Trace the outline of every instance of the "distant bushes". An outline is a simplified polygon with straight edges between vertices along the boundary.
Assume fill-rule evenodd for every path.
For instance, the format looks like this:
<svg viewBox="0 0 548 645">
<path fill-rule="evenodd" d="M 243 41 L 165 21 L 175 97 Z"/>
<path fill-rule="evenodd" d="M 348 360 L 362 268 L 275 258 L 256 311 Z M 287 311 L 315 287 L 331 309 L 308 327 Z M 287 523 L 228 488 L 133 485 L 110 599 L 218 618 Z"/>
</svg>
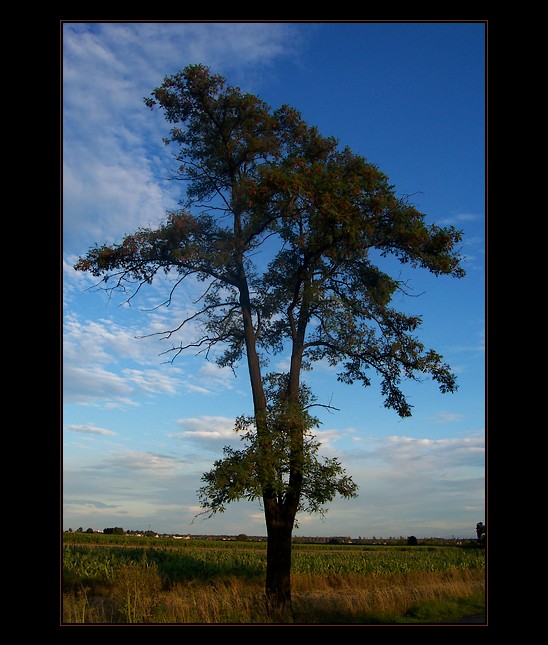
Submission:
<svg viewBox="0 0 548 645">
<path fill-rule="evenodd" d="M 105 528 L 103 532 L 104 534 L 123 535 L 125 533 L 122 527 L 115 527 L 113 528 Z"/>
</svg>

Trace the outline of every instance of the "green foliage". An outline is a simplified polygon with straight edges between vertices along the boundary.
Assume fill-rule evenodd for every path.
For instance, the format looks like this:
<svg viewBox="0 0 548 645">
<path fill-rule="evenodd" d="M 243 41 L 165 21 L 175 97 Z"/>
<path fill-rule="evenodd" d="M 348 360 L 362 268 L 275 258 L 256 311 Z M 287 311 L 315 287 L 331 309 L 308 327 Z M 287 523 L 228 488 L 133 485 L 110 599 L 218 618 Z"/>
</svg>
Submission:
<svg viewBox="0 0 548 645">
<path fill-rule="evenodd" d="M 464 596 L 453 596 L 449 594 L 445 597 L 438 594 L 433 598 L 413 603 L 403 611 L 376 612 L 368 616 L 367 622 L 371 624 L 430 624 L 428 625 L 459 623 L 463 617 L 485 615 L 486 609 L 485 594 L 484 590 L 476 590 Z"/>
<path fill-rule="evenodd" d="M 476 531 L 478 542 L 479 544 L 484 545 L 486 541 L 486 535 L 487 529 L 486 525 L 482 522 L 478 522 L 476 526 Z"/>
<path fill-rule="evenodd" d="M 103 532 L 105 534 L 122 535 L 125 533 L 122 527 L 108 527 L 110 528 L 105 528 Z"/>
<path fill-rule="evenodd" d="M 357 486 L 345 473 L 337 458 L 324 458 L 320 461 L 317 456 L 320 444 L 313 436 L 312 429 L 319 425 L 319 420 L 308 412 L 316 400 L 307 386 L 301 385 L 298 405 L 290 404 L 285 397 L 288 375 L 275 373 L 269 375 L 267 391 L 268 399 L 266 422 L 266 441 L 258 435 L 254 418 L 241 416 L 236 421 L 235 431 L 242 434 L 241 438 L 247 446 L 242 450 L 235 450 L 227 445 L 224 449 L 224 458 L 214 463 L 214 468 L 201 477 L 205 484 L 198 492 L 201 505 L 209 515 L 224 511 L 227 504 L 240 499 L 255 500 L 260 499 L 264 491 L 265 481 L 269 482 L 270 488 L 282 503 L 290 490 L 290 478 L 295 452 L 291 447 L 296 427 L 299 437 L 303 437 L 302 462 L 299 469 L 303 477 L 301 484 L 298 512 L 325 513 L 323 506 L 338 494 L 346 498 L 356 497 Z"/>
</svg>

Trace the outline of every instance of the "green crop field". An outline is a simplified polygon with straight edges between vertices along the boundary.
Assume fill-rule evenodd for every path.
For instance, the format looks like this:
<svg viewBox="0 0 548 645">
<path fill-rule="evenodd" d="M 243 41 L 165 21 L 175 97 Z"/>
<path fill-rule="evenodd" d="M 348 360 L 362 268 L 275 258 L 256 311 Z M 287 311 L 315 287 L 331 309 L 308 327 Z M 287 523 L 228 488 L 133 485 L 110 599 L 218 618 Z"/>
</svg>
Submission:
<svg viewBox="0 0 548 645">
<path fill-rule="evenodd" d="M 261 602 L 266 566 L 266 542 L 155 538 L 114 535 L 74 533 L 63 535 L 63 622 L 136 623 L 271 623 Z M 461 616 L 485 612 L 485 549 L 455 546 L 386 546 L 366 545 L 294 544 L 292 560 L 293 621 L 299 623 L 330 623 L 448 622 Z"/>
</svg>

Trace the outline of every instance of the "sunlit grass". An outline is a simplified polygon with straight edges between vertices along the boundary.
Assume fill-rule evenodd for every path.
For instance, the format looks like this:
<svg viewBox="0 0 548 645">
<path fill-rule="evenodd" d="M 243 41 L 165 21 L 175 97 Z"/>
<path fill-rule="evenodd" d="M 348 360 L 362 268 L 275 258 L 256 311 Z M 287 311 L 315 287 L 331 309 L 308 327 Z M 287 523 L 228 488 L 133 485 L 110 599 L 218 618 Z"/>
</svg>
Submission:
<svg viewBox="0 0 548 645">
<path fill-rule="evenodd" d="M 267 624 L 275 621 L 267 615 L 264 600 L 265 547 L 247 548 L 233 543 L 232 547 L 209 545 L 174 549 L 91 546 L 65 546 L 63 580 L 63 623 Z M 453 547 L 401 549 L 390 547 L 372 550 L 350 547 L 335 549 L 295 549 L 292 574 L 293 622 L 299 624 L 382 624 L 450 622 L 462 616 L 485 613 L 484 550 Z"/>
</svg>

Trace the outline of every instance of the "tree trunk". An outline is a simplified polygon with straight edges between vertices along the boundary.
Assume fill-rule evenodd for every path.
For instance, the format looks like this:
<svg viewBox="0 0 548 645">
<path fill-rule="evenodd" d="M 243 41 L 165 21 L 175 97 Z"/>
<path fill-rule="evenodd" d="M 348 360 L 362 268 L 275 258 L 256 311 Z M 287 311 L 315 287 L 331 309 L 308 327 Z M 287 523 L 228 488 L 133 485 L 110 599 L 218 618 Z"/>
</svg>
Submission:
<svg viewBox="0 0 548 645">
<path fill-rule="evenodd" d="M 270 484 L 270 470 L 273 464 L 264 464 L 259 460 L 263 471 L 260 475 L 264 491 L 263 496 L 267 534 L 267 566 L 265 592 L 268 614 L 278 622 L 286 622 L 291 619 L 291 583 L 290 579 L 291 561 L 292 532 L 295 512 L 292 517 L 287 517 Z M 267 455 L 270 450 L 270 440 L 266 423 L 266 398 L 263 386 L 259 358 L 256 348 L 255 334 L 253 326 L 249 293 L 243 265 L 240 260 L 240 301 L 243 318 L 247 360 L 253 399 L 255 420 L 259 445 L 265 448 Z"/>
<path fill-rule="evenodd" d="M 288 487 L 283 501 L 274 495 L 263 494 L 263 498 L 268 539 L 267 546 L 266 596 L 268 610 L 271 617 L 279 622 L 291 622 L 293 615 L 292 608 L 291 581 L 292 533 L 301 492 L 303 475 L 303 428 L 300 422 L 299 398 L 300 376 L 302 361 L 304 326 L 300 325 L 297 336 L 293 342 L 288 388 L 286 394 L 288 406 L 288 431 L 290 438 L 290 467 Z M 297 413 L 293 414 L 296 407 Z"/>
<path fill-rule="evenodd" d="M 263 497 L 267 535 L 267 563 L 265 591 L 267 607 L 270 617 L 279 623 L 292 622 L 291 575 L 292 533 L 302 485 L 302 472 L 303 440 L 302 427 L 298 423 L 290 429 L 291 439 L 291 450 L 289 484 L 289 489 L 283 502 L 275 493 L 271 483 L 269 471 L 273 464 L 263 464 L 261 458 Z M 255 333 L 253 326 L 249 293 L 243 262 L 238 258 L 240 273 L 239 289 L 241 310 L 243 317 L 246 351 L 253 398 L 255 419 L 259 446 L 264 445 L 267 455 L 270 450 L 270 440 L 266 423 L 266 399 L 262 381 L 259 357 L 257 353 Z M 301 312 L 298 331 L 299 341 L 294 340 L 287 397 L 290 404 L 298 404 L 299 387 L 302 358 L 304 331 L 307 322 Z"/>
<path fill-rule="evenodd" d="M 278 622 L 289 622 L 292 618 L 291 589 L 291 566 L 293 518 L 287 516 L 280 507 L 277 498 L 265 499 L 265 515 L 267 527 L 267 548 L 266 593 L 267 609 L 271 617 Z"/>
</svg>

